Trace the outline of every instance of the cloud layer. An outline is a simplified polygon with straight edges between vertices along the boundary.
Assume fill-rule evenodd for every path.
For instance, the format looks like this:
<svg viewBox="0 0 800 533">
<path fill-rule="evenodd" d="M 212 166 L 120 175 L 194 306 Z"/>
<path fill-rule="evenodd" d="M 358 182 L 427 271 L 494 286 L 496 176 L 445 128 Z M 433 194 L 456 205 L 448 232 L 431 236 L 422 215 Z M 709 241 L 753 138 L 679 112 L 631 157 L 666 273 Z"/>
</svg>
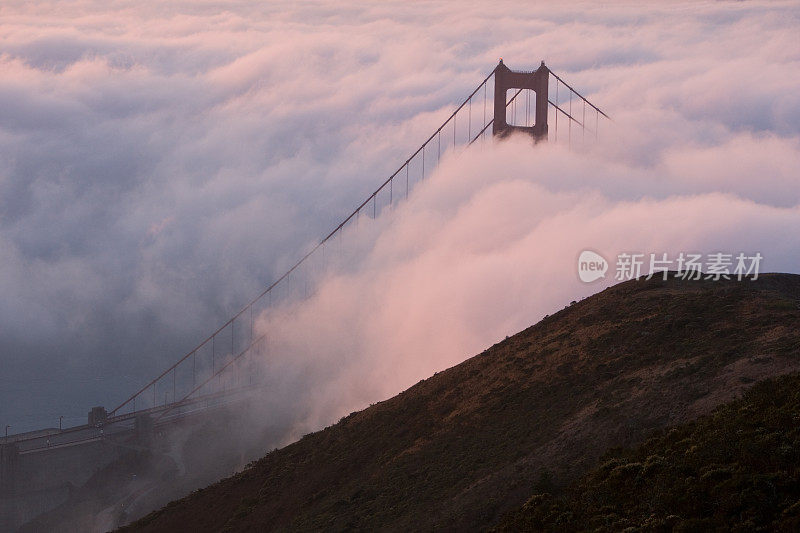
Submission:
<svg viewBox="0 0 800 533">
<path fill-rule="evenodd" d="M 514 140 L 449 158 L 434 176 L 413 190 L 412 200 L 358 232 L 347 269 L 331 271 L 313 299 L 284 314 L 263 317 L 262 327 L 275 333 L 271 370 L 295 433 L 319 426 L 460 360 L 603 285 L 581 285 L 573 263 L 587 246 L 611 257 L 619 251 L 761 251 L 767 270 L 796 271 L 800 162 L 800 51 L 796 45 L 800 9 L 795 2 L 630 5 L 422 4 L 285 5 L 268 3 L 116 4 L 97 2 L 18 2 L 2 7 L 0 107 L 0 343 L 0 418 L 19 430 L 55 424 L 62 413 L 79 424 L 89 406 L 116 403 L 218 326 L 304 251 L 406 157 L 502 57 L 512 68 L 531 68 L 541 59 L 614 115 L 614 124 L 586 151 Z"/>
</svg>

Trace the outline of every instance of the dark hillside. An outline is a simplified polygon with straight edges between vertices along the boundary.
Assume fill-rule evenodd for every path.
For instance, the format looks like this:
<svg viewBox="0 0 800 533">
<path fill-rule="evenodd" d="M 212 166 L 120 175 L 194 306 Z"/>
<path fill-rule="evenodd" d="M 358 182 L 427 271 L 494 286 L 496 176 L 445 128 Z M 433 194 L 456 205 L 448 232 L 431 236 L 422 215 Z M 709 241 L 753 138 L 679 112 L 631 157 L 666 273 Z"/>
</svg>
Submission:
<svg viewBox="0 0 800 533">
<path fill-rule="evenodd" d="M 519 511 L 506 519 L 499 531 L 621 531 L 630 528 L 652 531 L 800 531 L 800 380 L 800 373 L 776 379 L 761 382 L 748 391 L 743 398 L 720 408 L 710 416 L 669 430 L 648 440 L 636 449 L 618 449 L 608 453 L 599 466 L 562 494 L 541 493 L 533 495 Z"/>
<path fill-rule="evenodd" d="M 461 364 L 421 382 L 397 396 L 347 417 L 337 424 L 268 455 L 243 472 L 178 501 L 132 525 L 131 531 L 219 530 L 258 531 L 277 529 L 480 529 L 496 525 L 505 514 L 519 508 L 540 487 L 562 486 L 589 471 L 608 447 L 636 445 L 657 429 L 690 421 L 732 399 L 755 381 L 800 369 L 800 275 L 766 275 L 755 281 L 633 281 L 620 284 L 567 308 Z"/>
</svg>

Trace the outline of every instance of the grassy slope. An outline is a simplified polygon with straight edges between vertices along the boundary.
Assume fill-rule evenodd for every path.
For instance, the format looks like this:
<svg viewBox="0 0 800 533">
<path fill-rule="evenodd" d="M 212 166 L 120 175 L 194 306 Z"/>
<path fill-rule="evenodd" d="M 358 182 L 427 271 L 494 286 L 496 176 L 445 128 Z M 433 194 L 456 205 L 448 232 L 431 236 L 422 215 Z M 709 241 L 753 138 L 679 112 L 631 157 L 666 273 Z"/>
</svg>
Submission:
<svg viewBox="0 0 800 533">
<path fill-rule="evenodd" d="M 461 364 L 421 382 L 396 397 L 349 416 L 335 425 L 268 455 L 243 472 L 178 501 L 132 525 L 131 530 L 156 531 L 185 528 L 208 531 L 361 527 L 393 529 L 488 527 L 530 498 L 531 488 L 545 479 L 560 485 L 588 471 L 607 448 L 636 444 L 655 429 L 688 421 L 729 400 L 755 380 L 800 369 L 800 276 L 774 275 L 752 282 L 635 281 L 621 284 L 567 308 Z"/>
<path fill-rule="evenodd" d="M 721 407 L 710 416 L 669 430 L 651 438 L 635 449 L 617 449 L 608 453 L 600 466 L 562 493 L 555 496 L 546 492 L 533 495 L 522 508 L 503 522 L 500 531 L 620 531 L 624 530 L 673 531 L 800 531 L 800 380 L 800 374 L 795 374 L 757 384 L 741 399 Z"/>
</svg>

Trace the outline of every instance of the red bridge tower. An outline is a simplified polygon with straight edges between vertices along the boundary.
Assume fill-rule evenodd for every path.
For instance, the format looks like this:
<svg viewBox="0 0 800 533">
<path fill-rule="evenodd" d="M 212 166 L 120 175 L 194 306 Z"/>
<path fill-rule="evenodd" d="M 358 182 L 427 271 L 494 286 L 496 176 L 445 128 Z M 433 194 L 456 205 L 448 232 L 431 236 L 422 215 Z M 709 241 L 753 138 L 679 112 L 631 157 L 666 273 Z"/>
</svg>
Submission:
<svg viewBox="0 0 800 533">
<path fill-rule="evenodd" d="M 532 135 L 536 141 L 547 139 L 548 128 L 547 123 L 549 70 L 542 61 L 540 67 L 533 72 L 513 71 L 506 66 L 501 59 L 499 64 L 495 71 L 494 114 L 493 135 L 503 137 L 514 131 L 521 131 Z M 507 124 L 507 114 L 508 91 L 514 89 L 528 89 L 535 92 L 535 107 L 534 124 L 530 126 L 520 126 Z"/>
</svg>

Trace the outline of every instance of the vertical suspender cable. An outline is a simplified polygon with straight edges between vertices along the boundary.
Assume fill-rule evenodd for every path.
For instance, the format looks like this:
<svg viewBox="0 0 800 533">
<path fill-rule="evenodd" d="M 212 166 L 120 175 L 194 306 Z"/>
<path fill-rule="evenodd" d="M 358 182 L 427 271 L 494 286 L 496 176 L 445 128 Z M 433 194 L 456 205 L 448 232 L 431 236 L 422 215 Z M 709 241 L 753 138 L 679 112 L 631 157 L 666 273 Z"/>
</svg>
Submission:
<svg viewBox="0 0 800 533">
<path fill-rule="evenodd" d="M 406 200 L 408 198 L 409 186 L 409 162 L 407 162 L 406 167 L 406 192 L 405 196 Z"/>
<path fill-rule="evenodd" d="M 558 109 L 557 107 L 555 114 L 555 140 L 557 143 L 558 137 L 557 138 L 558 129 Z M 559 104 L 558 91 L 559 83 L 558 85 L 558 80 L 556 80 L 556 106 L 560 105 Z"/>
<path fill-rule="evenodd" d="M 596 141 L 598 138 L 599 118 L 599 113 L 597 110 L 595 111 L 596 117 L 595 138 Z"/>
<path fill-rule="evenodd" d="M 469 104 L 469 108 L 468 129 L 468 135 L 467 140 L 468 144 L 470 142 L 472 138 L 471 133 L 471 121 L 472 97 L 470 97 Z"/>
<path fill-rule="evenodd" d="M 529 122 L 530 116 L 530 90 L 526 90 L 526 127 L 530 126 Z"/>
</svg>

